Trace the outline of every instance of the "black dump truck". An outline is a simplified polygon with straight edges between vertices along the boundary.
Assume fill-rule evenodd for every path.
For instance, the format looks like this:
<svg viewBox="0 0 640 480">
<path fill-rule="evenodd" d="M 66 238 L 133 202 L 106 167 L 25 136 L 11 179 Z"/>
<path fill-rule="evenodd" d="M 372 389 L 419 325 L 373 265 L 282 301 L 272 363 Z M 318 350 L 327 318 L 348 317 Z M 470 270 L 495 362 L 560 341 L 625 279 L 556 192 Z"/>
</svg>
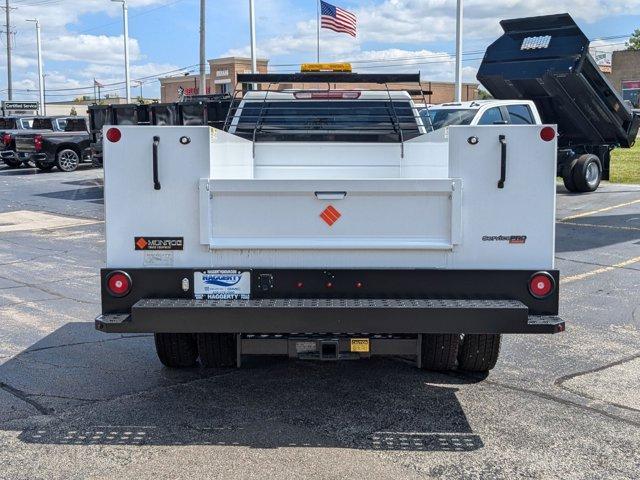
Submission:
<svg viewBox="0 0 640 480">
<path fill-rule="evenodd" d="M 488 47 L 476 78 L 497 100 L 517 99 L 530 100 L 535 103 L 544 123 L 558 124 L 558 173 L 569 191 L 585 192 L 595 190 L 602 179 L 608 180 L 610 171 L 610 153 L 615 147 L 630 148 L 634 144 L 640 124 L 640 117 L 629 109 L 615 89 L 603 74 L 589 52 L 589 41 L 570 15 L 562 14 L 504 20 L 499 22 L 505 33 Z"/>
</svg>

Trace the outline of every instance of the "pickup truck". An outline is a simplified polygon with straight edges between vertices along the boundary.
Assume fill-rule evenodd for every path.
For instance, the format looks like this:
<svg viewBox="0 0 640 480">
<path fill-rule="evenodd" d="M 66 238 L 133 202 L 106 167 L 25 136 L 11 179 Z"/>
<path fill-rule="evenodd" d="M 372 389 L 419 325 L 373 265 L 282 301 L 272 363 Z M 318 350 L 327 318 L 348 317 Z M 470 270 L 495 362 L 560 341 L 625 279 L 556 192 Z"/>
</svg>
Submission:
<svg viewBox="0 0 640 480">
<path fill-rule="evenodd" d="M 428 132 L 407 91 L 390 91 L 389 85 L 419 84 L 420 74 L 362 74 L 347 72 L 308 71 L 294 74 L 239 74 L 238 84 L 332 85 L 349 84 L 351 89 L 249 91 L 233 103 L 222 130 L 205 126 L 104 126 L 106 265 L 101 271 L 102 314 L 95 319 L 96 329 L 108 333 L 154 333 L 157 356 L 167 367 L 206 367 L 239 366 L 246 355 L 283 355 L 292 358 L 329 361 L 364 359 L 379 355 L 411 355 L 421 369 L 487 372 L 497 364 L 502 333 L 552 334 L 565 330 L 558 313 L 559 272 L 554 267 L 556 133 L 554 125 L 463 125 Z M 379 83 L 383 90 L 353 89 Z"/>
<path fill-rule="evenodd" d="M 33 122 L 33 117 L 2 117 L 0 120 L 0 158 L 9 168 L 17 168 L 24 162 L 15 154 L 15 135 L 31 129 Z"/>
<path fill-rule="evenodd" d="M 82 161 L 91 161 L 90 148 L 90 137 L 87 125 L 87 119 L 83 117 L 69 117 L 64 119 L 64 131 L 53 131 L 22 134 L 16 136 L 16 150 L 18 154 L 29 158 L 40 171 L 49 171 L 55 166 L 62 171 L 68 172 L 75 171 Z M 59 118 L 57 123 L 62 124 Z"/>
</svg>

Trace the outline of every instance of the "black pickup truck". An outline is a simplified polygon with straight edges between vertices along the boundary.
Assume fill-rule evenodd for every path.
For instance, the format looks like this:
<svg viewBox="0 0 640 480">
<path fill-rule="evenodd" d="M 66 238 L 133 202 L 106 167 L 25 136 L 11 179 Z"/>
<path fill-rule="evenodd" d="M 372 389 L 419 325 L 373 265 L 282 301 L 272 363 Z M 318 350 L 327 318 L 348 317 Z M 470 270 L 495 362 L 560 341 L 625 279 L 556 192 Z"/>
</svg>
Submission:
<svg viewBox="0 0 640 480">
<path fill-rule="evenodd" d="M 15 135 L 31 130 L 33 122 L 33 117 L 28 117 L 10 116 L 0 118 L 0 158 L 9 168 L 16 168 L 21 165 L 22 159 L 18 158 L 15 152 Z"/>
<path fill-rule="evenodd" d="M 43 171 L 50 171 L 55 165 L 60 171 L 70 172 L 76 170 L 81 162 L 91 160 L 90 149 L 90 136 L 87 124 L 87 119 L 83 117 L 66 117 L 63 131 L 51 131 L 16 135 L 16 150 L 19 155 L 26 155 L 34 162 L 36 167 Z M 34 130 L 38 124 L 37 119 L 34 123 Z"/>
</svg>

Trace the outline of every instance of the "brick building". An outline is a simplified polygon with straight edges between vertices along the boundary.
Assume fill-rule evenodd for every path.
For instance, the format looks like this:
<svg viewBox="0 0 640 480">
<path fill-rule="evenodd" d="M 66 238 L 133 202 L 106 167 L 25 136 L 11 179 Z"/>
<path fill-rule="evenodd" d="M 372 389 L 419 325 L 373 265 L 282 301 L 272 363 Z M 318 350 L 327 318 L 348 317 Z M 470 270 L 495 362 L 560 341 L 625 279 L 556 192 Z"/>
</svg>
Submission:
<svg viewBox="0 0 640 480">
<path fill-rule="evenodd" d="M 233 93 L 237 83 L 237 73 L 251 73 L 251 60 L 247 58 L 232 57 L 209 60 L 210 71 L 212 72 L 213 80 L 207 74 L 207 93 Z M 180 76 L 161 78 L 161 102 L 174 102 L 179 100 L 179 92 L 184 92 L 185 96 L 200 94 L 199 76 L 195 75 Z M 437 82 L 421 81 L 422 90 L 432 92 L 424 96 L 414 95 L 415 101 L 421 103 L 425 102 L 434 104 L 450 102 L 454 100 L 454 84 L 449 82 Z M 384 90 L 386 86 L 377 84 L 338 84 L 331 87 L 343 89 Z M 478 99 L 478 84 L 472 83 L 464 83 L 462 91 L 463 101 Z M 294 88 L 307 89 L 327 89 L 327 84 L 296 84 Z M 397 91 L 401 89 L 415 91 L 419 89 L 416 83 L 411 85 L 394 85 L 389 88 Z M 268 59 L 258 59 L 258 73 L 268 73 Z M 276 88 L 283 90 L 293 88 L 293 85 L 281 84 Z"/>
<path fill-rule="evenodd" d="M 616 90 L 622 95 L 623 99 L 628 100 L 633 104 L 635 108 L 640 108 L 640 51 L 628 50 L 616 51 L 612 53 L 611 70 L 611 74 L 607 76 Z"/>
</svg>

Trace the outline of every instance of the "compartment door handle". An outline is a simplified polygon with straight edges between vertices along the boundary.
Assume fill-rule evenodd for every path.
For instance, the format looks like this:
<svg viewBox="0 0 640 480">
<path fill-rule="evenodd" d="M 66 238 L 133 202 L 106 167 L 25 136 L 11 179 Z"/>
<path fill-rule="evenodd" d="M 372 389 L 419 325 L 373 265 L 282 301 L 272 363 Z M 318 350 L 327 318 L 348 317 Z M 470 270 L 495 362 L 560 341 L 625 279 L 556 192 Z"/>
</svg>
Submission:
<svg viewBox="0 0 640 480">
<path fill-rule="evenodd" d="M 153 181 L 155 190 L 161 190 L 161 185 L 159 180 L 158 163 L 158 152 L 160 140 L 160 136 L 154 136 L 153 139 Z"/>
<path fill-rule="evenodd" d="M 499 189 L 503 189 L 505 184 L 506 176 L 507 149 L 506 135 L 499 135 L 499 141 L 501 145 L 501 174 L 500 179 L 497 186 Z"/>
<path fill-rule="evenodd" d="M 347 196 L 347 192 L 341 191 L 343 192 L 331 191 L 316 191 L 315 194 L 316 198 L 320 200 L 342 200 Z"/>
</svg>

